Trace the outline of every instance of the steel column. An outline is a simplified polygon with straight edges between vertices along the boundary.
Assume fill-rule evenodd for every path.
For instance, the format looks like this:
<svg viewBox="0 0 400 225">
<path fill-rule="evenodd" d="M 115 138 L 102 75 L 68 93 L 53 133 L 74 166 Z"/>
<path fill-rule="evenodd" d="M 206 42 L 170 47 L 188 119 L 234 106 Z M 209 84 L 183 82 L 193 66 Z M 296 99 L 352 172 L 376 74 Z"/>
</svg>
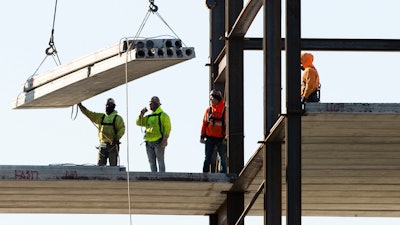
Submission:
<svg viewBox="0 0 400 225">
<path fill-rule="evenodd" d="M 213 214 L 209 215 L 209 225 L 218 225 L 218 215 L 216 214 Z"/>
<path fill-rule="evenodd" d="M 226 101 L 227 107 L 227 133 L 229 164 L 229 172 L 239 174 L 244 165 L 244 115 L 243 102 L 244 98 L 243 77 L 243 37 L 233 37 L 226 40 L 226 53 L 227 63 L 226 70 L 227 74 L 225 87 L 227 91 Z M 243 0 L 232 0 L 226 3 L 227 14 L 226 29 L 229 30 L 239 14 L 240 10 L 243 6 Z"/>
<path fill-rule="evenodd" d="M 226 81 L 225 85 L 227 112 L 227 134 L 228 172 L 238 174 L 242 171 L 244 164 L 244 116 L 243 101 L 244 97 L 243 80 L 243 37 L 231 37 L 226 40 L 225 44 L 227 64 L 226 67 Z M 229 192 L 227 195 L 227 225 L 234 225 L 244 210 L 244 193 Z M 225 26 L 226 34 L 231 30 L 243 7 L 243 0 L 230 0 L 225 2 L 226 9 Z"/>
<path fill-rule="evenodd" d="M 271 129 L 278 119 L 281 112 L 281 25 L 281 0 L 264 0 L 264 23 L 263 43 L 264 65 L 264 97 L 265 101 L 264 106 L 264 138 L 268 136 Z M 264 169 L 264 224 L 277 225 L 281 225 L 282 209 L 282 175 L 281 171 L 282 165 L 281 142 L 276 143 L 266 143 L 264 150 L 264 157 L 263 161 Z"/>
<path fill-rule="evenodd" d="M 209 86 L 210 92 L 214 87 L 224 93 L 224 83 L 215 83 L 218 76 L 218 64 L 215 64 L 216 59 L 224 47 L 225 43 L 224 39 L 225 25 L 225 0 L 216 1 L 209 7 L 210 11 L 210 58 L 209 67 L 210 65 L 210 82 Z"/>
<path fill-rule="evenodd" d="M 285 138 L 287 151 L 287 159 L 286 176 L 287 181 L 286 224 L 289 225 L 301 225 L 301 113 L 300 90 L 300 38 L 301 40 L 300 21 L 300 0 L 286 0 L 286 73 L 286 91 L 287 95 L 286 97 L 287 119 L 286 134 Z"/>
</svg>

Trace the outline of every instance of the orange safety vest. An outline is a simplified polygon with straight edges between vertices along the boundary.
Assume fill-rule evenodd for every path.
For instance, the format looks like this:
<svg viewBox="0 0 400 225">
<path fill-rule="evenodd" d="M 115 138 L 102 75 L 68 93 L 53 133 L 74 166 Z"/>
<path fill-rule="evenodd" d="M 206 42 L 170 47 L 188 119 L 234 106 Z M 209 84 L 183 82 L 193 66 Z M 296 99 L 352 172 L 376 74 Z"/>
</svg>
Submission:
<svg viewBox="0 0 400 225">
<path fill-rule="evenodd" d="M 202 136 L 211 137 L 221 138 L 225 138 L 226 134 L 226 130 L 225 121 L 226 118 L 225 113 L 225 107 L 224 102 L 225 101 L 221 100 L 216 107 L 210 106 L 206 111 L 203 118 L 203 121 L 201 133 Z"/>
</svg>

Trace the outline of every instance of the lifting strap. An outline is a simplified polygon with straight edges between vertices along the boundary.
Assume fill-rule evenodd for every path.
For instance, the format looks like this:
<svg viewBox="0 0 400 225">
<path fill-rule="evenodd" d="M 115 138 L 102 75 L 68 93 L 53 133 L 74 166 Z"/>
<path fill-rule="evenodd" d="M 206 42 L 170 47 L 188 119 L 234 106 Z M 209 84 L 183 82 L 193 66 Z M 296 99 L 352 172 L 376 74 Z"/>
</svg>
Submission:
<svg viewBox="0 0 400 225">
<path fill-rule="evenodd" d="M 154 4 L 154 0 L 149 0 L 150 3 L 149 8 L 140 26 L 133 39 L 133 41 L 137 40 L 139 38 L 142 31 L 151 13 L 153 13 L 157 15 L 160 19 L 171 31 L 175 36 L 178 39 L 180 39 L 183 45 L 186 46 L 184 43 L 178 36 L 175 32 L 162 17 L 159 13 L 158 10 L 159 9 L 157 5 Z M 132 48 L 130 47 L 132 46 L 128 46 L 128 49 Z"/>
</svg>

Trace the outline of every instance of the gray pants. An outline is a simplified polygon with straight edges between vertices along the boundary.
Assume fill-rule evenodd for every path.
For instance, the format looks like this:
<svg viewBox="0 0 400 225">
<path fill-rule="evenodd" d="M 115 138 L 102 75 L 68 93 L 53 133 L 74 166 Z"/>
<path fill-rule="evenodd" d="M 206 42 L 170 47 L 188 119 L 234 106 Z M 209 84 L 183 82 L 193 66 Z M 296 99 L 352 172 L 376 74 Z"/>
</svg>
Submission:
<svg viewBox="0 0 400 225">
<path fill-rule="evenodd" d="M 97 165 L 100 166 L 105 166 L 107 163 L 107 158 L 109 161 L 110 166 L 117 166 L 118 157 L 119 151 L 119 145 L 112 145 L 109 143 L 101 143 L 99 149 L 98 157 L 98 161 Z"/>
<path fill-rule="evenodd" d="M 150 166 L 151 172 L 157 172 L 157 163 L 158 163 L 159 170 L 158 171 L 161 172 L 165 172 L 165 164 L 164 157 L 165 147 L 161 147 L 160 142 L 162 141 L 158 141 L 154 142 L 146 142 L 146 149 Z"/>
</svg>

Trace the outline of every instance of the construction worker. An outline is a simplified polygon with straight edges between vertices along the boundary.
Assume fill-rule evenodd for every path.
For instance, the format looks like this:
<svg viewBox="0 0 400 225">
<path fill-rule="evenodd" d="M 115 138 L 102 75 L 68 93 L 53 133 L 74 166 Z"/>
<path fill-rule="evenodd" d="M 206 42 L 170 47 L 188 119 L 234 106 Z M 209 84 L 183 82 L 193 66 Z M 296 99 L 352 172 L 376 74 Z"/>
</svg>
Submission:
<svg viewBox="0 0 400 225">
<path fill-rule="evenodd" d="M 165 149 L 168 143 L 168 139 L 170 135 L 171 127 L 171 123 L 168 114 L 163 111 L 160 106 L 161 105 L 160 100 L 157 96 L 153 96 L 149 103 L 150 110 L 152 110 L 151 114 L 144 116 L 144 114 L 148 111 L 146 107 L 142 109 L 138 117 L 137 116 L 136 124 L 139 126 L 145 127 L 145 133 L 144 137 L 146 144 L 146 149 L 150 166 L 151 172 L 157 172 L 157 167 L 156 160 L 158 163 L 158 172 L 165 172 L 165 162 L 164 157 Z"/>
<path fill-rule="evenodd" d="M 120 140 L 125 132 L 125 127 L 124 122 L 122 117 L 118 115 L 115 109 L 116 105 L 114 99 L 108 98 L 106 102 L 106 113 L 99 113 L 90 111 L 80 103 L 78 105 L 82 113 L 86 116 L 95 124 L 98 129 L 98 135 L 100 143 L 98 155 L 98 166 L 105 166 L 107 163 L 107 158 L 109 161 L 109 166 L 117 166 L 118 157 L 119 153 L 119 148 Z"/>
<path fill-rule="evenodd" d="M 314 58 L 312 54 L 308 53 L 302 53 L 301 56 L 301 69 L 304 71 L 302 75 L 301 99 L 301 103 L 312 102 L 319 102 L 320 100 L 320 96 L 319 89 L 320 85 L 319 80 L 319 76 L 317 71 L 313 63 Z"/>
<path fill-rule="evenodd" d="M 202 123 L 201 132 L 200 142 L 205 144 L 205 158 L 203 166 L 203 172 L 207 174 L 210 170 L 210 165 L 214 151 L 215 147 L 217 150 L 220 162 L 220 173 L 227 173 L 226 156 L 226 128 L 225 123 L 226 119 L 225 112 L 225 103 L 223 99 L 220 91 L 216 90 L 212 90 L 209 95 L 210 99 L 210 105 L 205 111 Z"/>
</svg>

